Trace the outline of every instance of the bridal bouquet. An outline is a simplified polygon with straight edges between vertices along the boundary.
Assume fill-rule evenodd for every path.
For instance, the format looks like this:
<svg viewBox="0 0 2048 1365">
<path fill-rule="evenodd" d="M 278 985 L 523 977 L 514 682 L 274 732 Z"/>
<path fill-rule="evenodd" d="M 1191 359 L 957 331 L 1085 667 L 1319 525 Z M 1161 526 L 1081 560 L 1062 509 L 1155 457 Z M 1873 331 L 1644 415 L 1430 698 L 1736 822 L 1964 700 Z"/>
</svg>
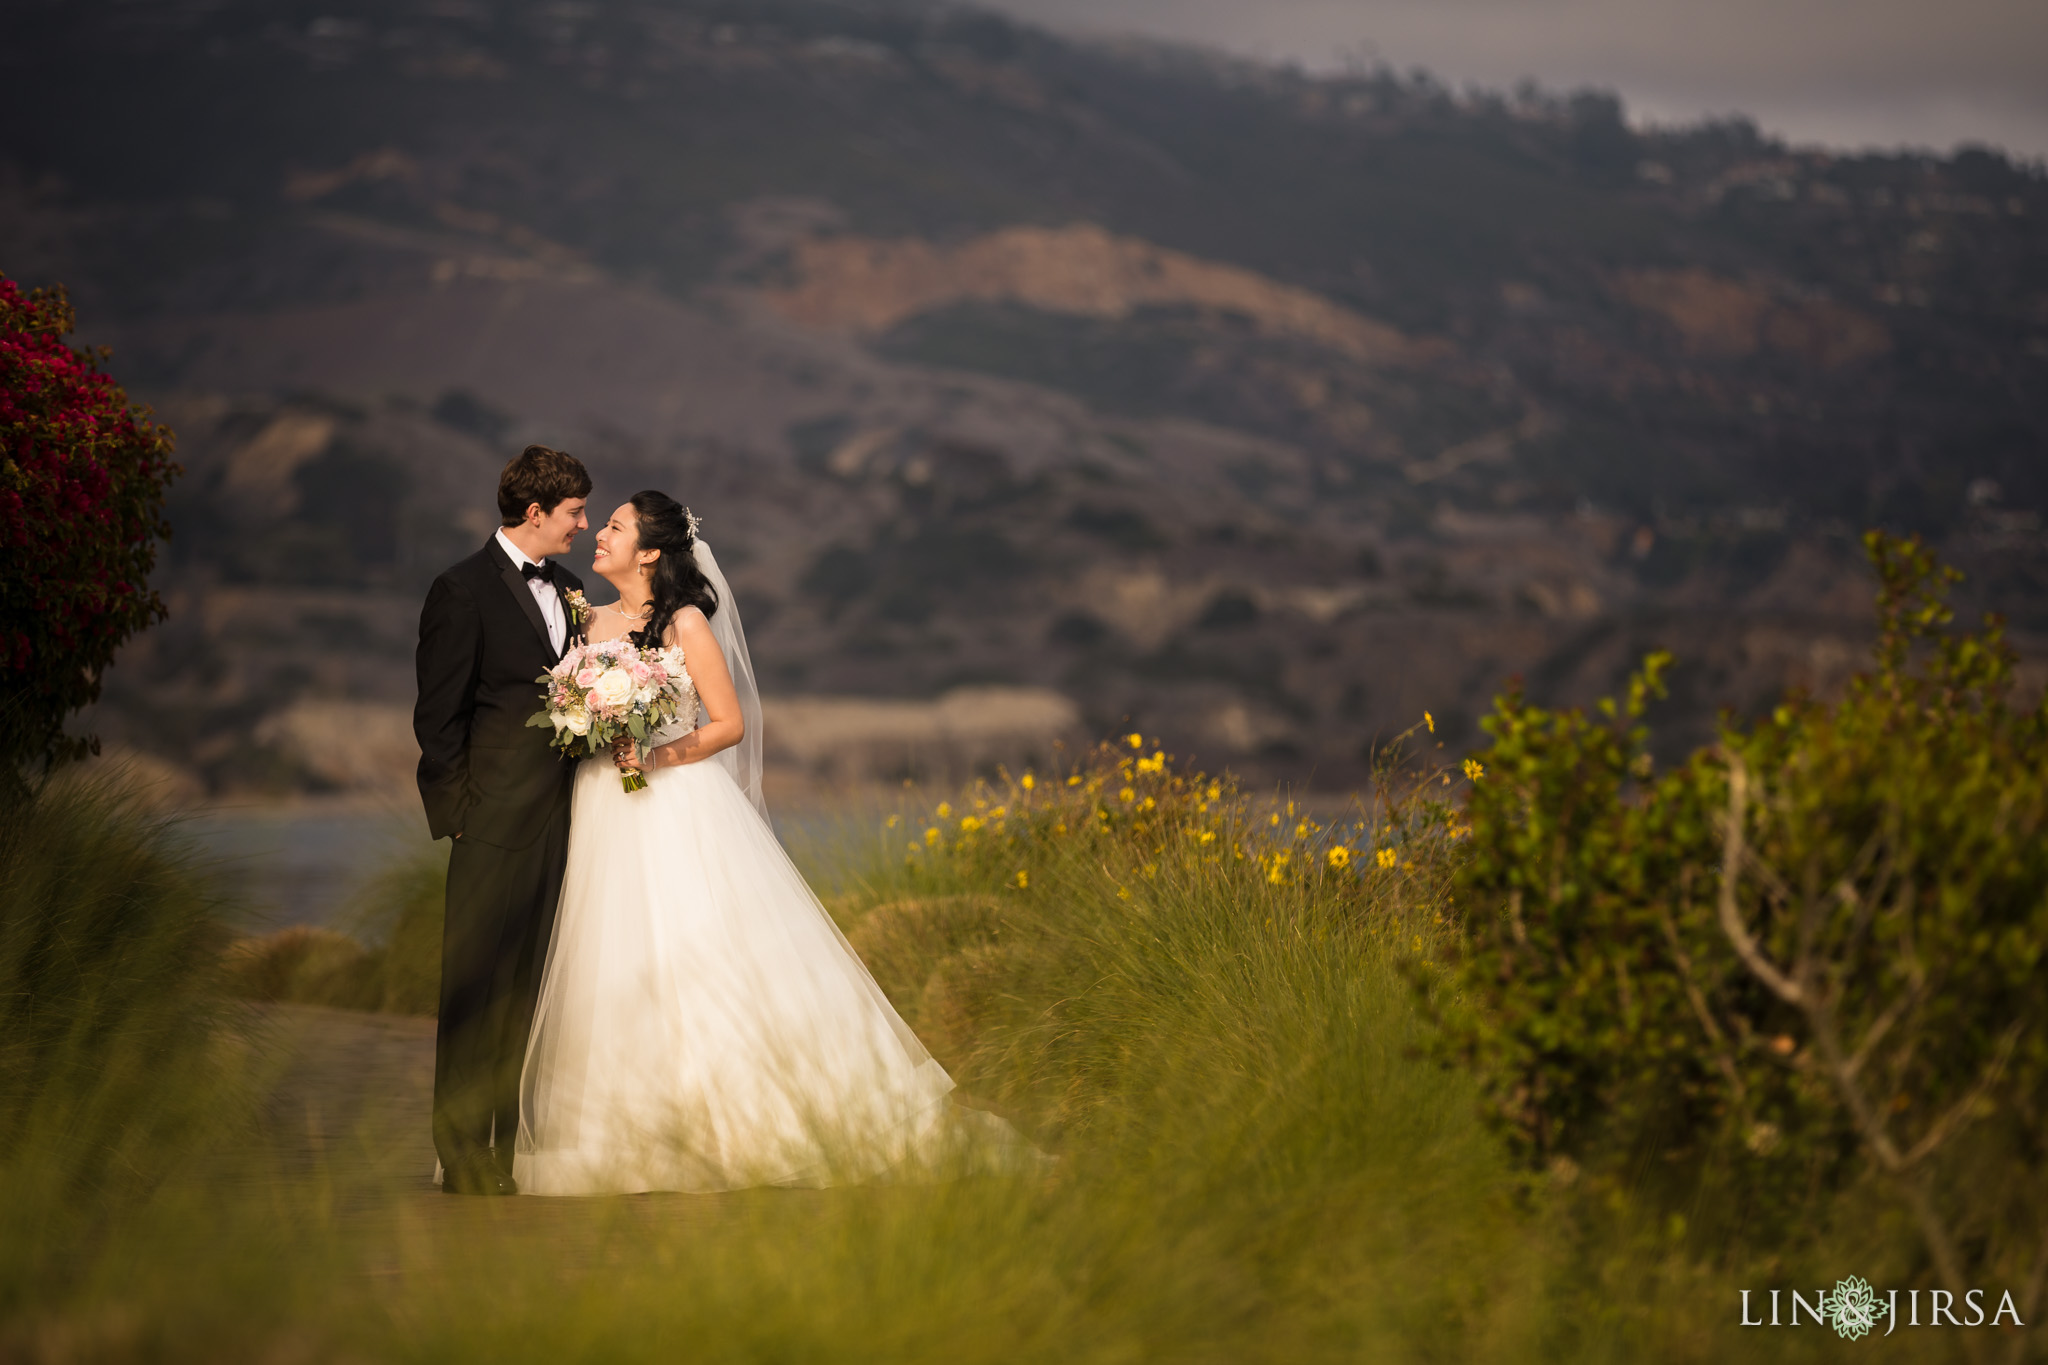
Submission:
<svg viewBox="0 0 2048 1365">
<path fill-rule="evenodd" d="M 683 651 L 675 648 L 642 649 L 623 639 L 573 646 L 556 665 L 536 680 L 544 685 L 543 709 L 528 720 L 528 726 L 555 728 L 550 746 L 583 758 L 607 752 L 621 736 L 630 736 L 637 751 L 655 731 L 674 720 L 694 714 L 696 699 L 694 684 L 684 667 Z M 621 779 L 625 792 L 643 790 L 648 783 L 638 767 L 621 767 Z"/>
</svg>

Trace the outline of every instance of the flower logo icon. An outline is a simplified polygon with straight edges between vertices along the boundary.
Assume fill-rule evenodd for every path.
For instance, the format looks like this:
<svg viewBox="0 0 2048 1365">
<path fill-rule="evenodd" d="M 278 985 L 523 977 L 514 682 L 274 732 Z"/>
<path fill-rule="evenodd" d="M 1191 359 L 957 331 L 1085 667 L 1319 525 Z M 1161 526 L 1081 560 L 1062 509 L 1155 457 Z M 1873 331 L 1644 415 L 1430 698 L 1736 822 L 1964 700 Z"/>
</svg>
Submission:
<svg viewBox="0 0 2048 1365">
<path fill-rule="evenodd" d="M 1877 1322 L 1889 1313 L 1889 1307 L 1880 1300 L 1871 1285 L 1861 1277 L 1851 1276 L 1838 1281 L 1832 1293 L 1823 1295 L 1823 1311 L 1840 1338 L 1859 1339 L 1874 1328 Z"/>
</svg>

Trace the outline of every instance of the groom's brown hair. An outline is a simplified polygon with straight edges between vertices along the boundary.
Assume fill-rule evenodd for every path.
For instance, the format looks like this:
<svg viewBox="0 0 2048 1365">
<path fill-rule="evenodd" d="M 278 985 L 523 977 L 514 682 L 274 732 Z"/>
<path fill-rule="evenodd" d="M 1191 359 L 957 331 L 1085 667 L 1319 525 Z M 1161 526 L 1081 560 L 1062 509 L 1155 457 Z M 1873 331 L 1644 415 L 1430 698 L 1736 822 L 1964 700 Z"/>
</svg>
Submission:
<svg viewBox="0 0 2048 1365">
<path fill-rule="evenodd" d="M 588 497 L 593 485 L 586 469 L 575 456 L 540 445 L 530 445 L 506 465 L 501 475 L 497 497 L 503 525 L 510 527 L 522 523 L 529 506 L 538 502 L 545 516 L 567 498 Z"/>
</svg>

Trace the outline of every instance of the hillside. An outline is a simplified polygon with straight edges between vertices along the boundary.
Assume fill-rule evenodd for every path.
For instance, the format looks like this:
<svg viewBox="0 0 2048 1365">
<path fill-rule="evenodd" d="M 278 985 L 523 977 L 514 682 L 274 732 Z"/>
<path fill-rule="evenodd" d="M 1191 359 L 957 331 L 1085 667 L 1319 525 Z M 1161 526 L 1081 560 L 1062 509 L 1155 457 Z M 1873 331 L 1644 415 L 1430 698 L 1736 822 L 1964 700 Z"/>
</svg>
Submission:
<svg viewBox="0 0 2048 1365">
<path fill-rule="evenodd" d="M 1356 782 L 1367 747 L 1431 709 L 1450 744 L 1471 743 L 1488 697 L 1513 673 L 1544 700 L 1589 698 L 1653 645 L 1680 655 L 1673 743 L 1703 737 L 1717 706 L 1757 707 L 1787 684 L 1831 687 L 1856 663 L 1869 603 L 1853 544 L 1864 525 L 1925 531 L 1971 573 L 1972 604 L 2006 610 L 2030 659 L 2048 655 L 2048 178 L 1994 155 L 1845 157 L 1775 145 L 1741 122 L 1638 135 L 1602 96 L 1469 96 L 1387 72 L 1323 79 L 1178 48 L 1081 43 L 952 6 L 824 3 L 274 3 L 162 0 L 108 7 L 18 0 L 0 18 L 0 271 L 31 284 L 63 280 L 121 377 L 178 429 L 185 463 L 165 584 L 175 613 L 117 668 L 96 725 L 225 789 L 349 786 L 403 769 L 403 727 L 364 772 L 313 754 L 304 718 L 347 701 L 352 725 L 389 728 L 410 697 L 410 634 L 424 581 L 488 531 L 493 471 L 518 444 L 540 438 L 584 454 L 610 500 L 655 483 L 693 504 L 734 573 L 767 689 L 926 700 L 995 682 L 1059 691 L 1095 731 L 1129 718 L 1210 762 L 1323 786 Z"/>
</svg>

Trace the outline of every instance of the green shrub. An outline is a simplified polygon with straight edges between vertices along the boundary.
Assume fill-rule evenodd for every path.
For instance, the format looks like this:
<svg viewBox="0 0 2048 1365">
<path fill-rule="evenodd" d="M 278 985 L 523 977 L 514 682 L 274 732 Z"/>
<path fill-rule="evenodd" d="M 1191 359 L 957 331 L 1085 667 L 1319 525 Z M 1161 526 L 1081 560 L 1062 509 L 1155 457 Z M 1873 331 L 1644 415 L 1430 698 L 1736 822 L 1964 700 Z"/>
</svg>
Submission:
<svg viewBox="0 0 2048 1365">
<path fill-rule="evenodd" d="M 399 858 L 371 876 L 356 893 L 351 911 L 344 918 L 348 931 L 320 927 L 296 926 L 232 943 L 224 956 L 226 990 L 242 999 L 432 1016 L 437 1012 L 447 853 L 436 850 Z"/>
<path fill-rule="evenodd" d="M 2048 1121 L 2048 994 L 2040 986 L 2048 935 L 2048 712 L 2008 705 L 2012 659 L 1995 619 L 1975 633 L 1951 632 L 1943 594 L 1953 578 L 1922 545 L 1871 535 L 1882 633 L 1873 667 L 1832 704 L 1795 696 L 1753 725 L 1725 720 L 1720 743 L 1660 777 L 1653 771 L 1639 719 L 1667 661 L 1652 657 L 1621 703 L 1603 703 L 1599 717 L 1543 710 L 1511 691 L 1485 724 L 1495 741 L 1469 799 L 1470 852 L 1457 877 L 1464 950 L 1432 990 L 1454 1054 L 1481 1075 L 1489 1111 L 1528 1165 L 1590 1174 L 1592 1185 L 1703 1221 L 1728 1245 L 1770 1244 L 1828 1215 L 1828 1197 L 1850 1185 L 1881 1187 L 1909 1217 L 1937 1283 L 1953 1291 L 1996 1270 L 2040 1292 L 2048 1201 L 2039 1181 Z"/>
<path fill-rule="evenodd" d="M 352 924 L 365 942 L 372 945 L 374 997 L 365 1007 L 388 1012 L 429 1016 L 437 1014 L 448 851 L 438 847 L 396 860 L 371 878 L 357 895 Z"/>
<path fill-rule="evenodd" d="M 362 1009 L 376 1008 L 380 1002 L 379 959 L 351 938 L 334 930 L 308 926 L 294 926 L 269 935 L 241 939 L 229 946 L 223 958 L 225 988 L 237 997 L 269 1003 L 290 1002 Z"/>
</svg>

